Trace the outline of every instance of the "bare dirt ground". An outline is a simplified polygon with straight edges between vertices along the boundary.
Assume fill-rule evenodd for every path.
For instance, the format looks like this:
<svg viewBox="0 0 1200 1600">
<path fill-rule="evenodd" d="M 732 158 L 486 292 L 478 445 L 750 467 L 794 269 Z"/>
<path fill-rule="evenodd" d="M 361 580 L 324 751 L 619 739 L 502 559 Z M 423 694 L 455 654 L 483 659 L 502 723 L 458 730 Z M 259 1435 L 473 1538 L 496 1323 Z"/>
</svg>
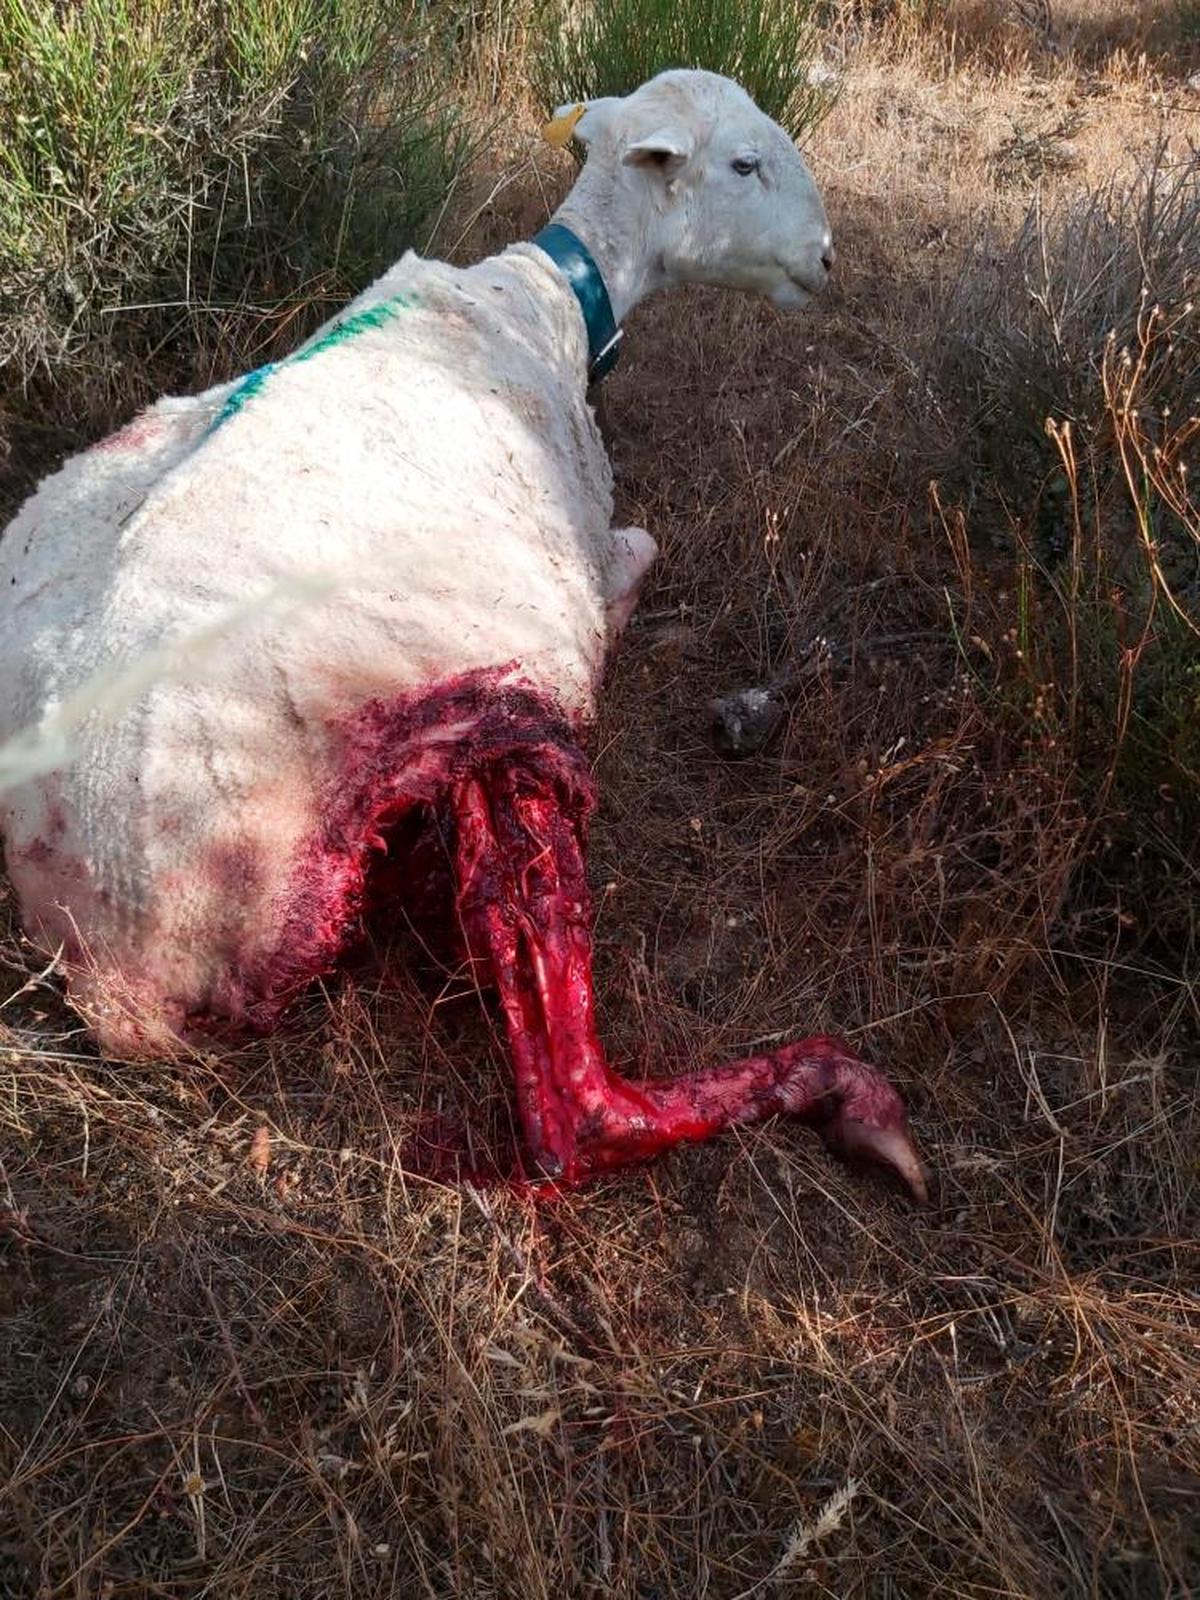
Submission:
<svg viewBox="0 0 1200 1600">
<path fill-rule="evenodd" d="M 1029 206 L 1129 169 L 1161 137 L 1196 139 L 1200 106 L 1179 62 L 1115 8 L 1061 6 L 1056 40 L 1024 24 L 905 41 L 845 30 L 843 95 L 813 145 L 840 248 L 837 290 L 806 320 L 701 291 L 641 309 L 606 397 L 623 515 L 655 531 L 664 552 L 617 663 L 594 749 L 603 802 L 591 845 L 603 1034 L 619 1062 L 683 1065 L 798 1032 L 839 1031 L 895 1075 L 936 1179 L 929 1209 L 830 1161 L 810 1133 L 785 1123 L 734 1135 L 556 1200 L 413 1175 L 412 1131 L 436 1119 L 487 1148 L 511 1138 L 503 1044 L 472 994 L 423 988 L 393 946 L 307 1002 L 278 1037 L 232 1054 L 147 1066 L 99 1060 L 16 927 L 10 896 L 0 954 L 0 1594 L 52 1597 L 722 1597 L 1184 1597 L 1200 1587 L 1200 1315 L 1196 1300 L 1198 967 L 1190 949 L 1157 950 L 1110 905 L 1063 890 L 1086 803 L 1044 749 L 998 722 L 966 670 L 950 616 L 972 582 L 1003 597 L 1004 558 L 982 513 L 968 568 L 949 534 L 956 426 L 932 391 L 946 296 Z M 798 677 L 781 737 L 761 756 L 723 763 L 706 738 L 706 700 L 784 669 Z M 563 172 L 519 127 L 509 134 L 516 180 L 459 242 L 463 258 L 537 225 Z"/>
</svg>

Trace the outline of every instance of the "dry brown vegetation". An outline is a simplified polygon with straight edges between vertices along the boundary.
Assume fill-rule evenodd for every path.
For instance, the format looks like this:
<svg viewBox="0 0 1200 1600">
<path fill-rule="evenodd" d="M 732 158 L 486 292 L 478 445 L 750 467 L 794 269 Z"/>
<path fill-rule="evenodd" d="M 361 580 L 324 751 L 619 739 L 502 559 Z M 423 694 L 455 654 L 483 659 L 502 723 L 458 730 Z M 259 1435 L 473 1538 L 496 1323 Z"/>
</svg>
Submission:
<svg viewBox="0 0 1200 1600">
<path fill-rule="evenodd" d="M 1181 8 L 1063 1 L 1048 32 L 1007 7 L 949 6 L 953 27 L 918 26 L 917 7 L 840 6 L 829 46 L 845 87 L 813 150 L 839 241 L 838 289 L 807 321 L 701 291 L 641 310 L 605 399 L 623 512 L 658 535 L 664 553 L 614 671 L 595 751 L 603 801 L 591 847 L 603 1032 L 620 1061 L 687 1064 L 798 1031 L 839 1030 L 896 1075 L 937 1180 L 928 1211 L 833 1163 L 804 1129 L 776 1123 L 554 1200 L 416 1175 L 412 1138 L 433 1120 L 492 1146 L 510 1137 L 502 1043 L 472 995 L 430 992 L 391 947 L 306 1004 L 280 1036 L 226 1057 L 140 1067 L 98 1060 L 8 914 L 0 1014 L 0 1593 L 71 1597 L 585 1596 L 1184 1597 L 1200 1585 L 1200 1309 L 1197 1305 L 1197 1040 L 1195 776 L 1194 511 L 1185 504 L 1166 535 L 1138 521 L 1157 472 L 1159 505 L 1194 448 L 1197 365 L 1186 283 L 1165 277 L 1170 334 L 1132 313 L 1119 350 L 1087 329 L 1056 370 L 1093 381 L 1058 398 L 1059 446 L 1015 404 L 1041 325 L 1026 313 L 1041 261 L 1056 285 L 1082 260 L 1077 200 L 1146 169 L 1188 181 L 1200 111 Z M 450 241 L 464 259 L 538 224 L 564 173 L 515 113 Z M 761 756 L 724 764 L 705 737 L 709 697 L 778 674 L 795 680 L 785 729 Z M 1171 745 L 1136 746 L 1141 664 L 1162 658 L 1151 694 L 1180 721 Z M 1130 579 L 1129 549 L 1178 562 Z M 1152 650 L 1178 624 L 1178 655 Z"/>
</svg>

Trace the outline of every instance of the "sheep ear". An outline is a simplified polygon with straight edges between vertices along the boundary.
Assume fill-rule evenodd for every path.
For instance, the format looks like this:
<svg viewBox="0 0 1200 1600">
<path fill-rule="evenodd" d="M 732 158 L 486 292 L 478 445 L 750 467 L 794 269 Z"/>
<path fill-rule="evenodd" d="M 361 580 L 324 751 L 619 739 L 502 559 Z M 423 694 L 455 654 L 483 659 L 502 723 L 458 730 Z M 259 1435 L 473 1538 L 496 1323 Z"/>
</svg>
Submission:
<svg viewBox="0 0 1200 1600">
<path fill-rule="evenodd" d="M 573 137 L 586 147 L 597 138 L 608 124 L 615 109 L 621 104 L 620 97 L 602 97 L 586 102 L 570 103 L 556 108 L 551 121 L 541 129 L 543 139 L 555 147 L 564 147 Z"/>
<path fill-rule="evenodd" d="M 662 128 L 631 143 L 623 153 L 623 164 L 656 170 L 668 177 L 674 176 L 692 156 L 695 143 L 685 130 L 678 128 Z"/>
</svg>

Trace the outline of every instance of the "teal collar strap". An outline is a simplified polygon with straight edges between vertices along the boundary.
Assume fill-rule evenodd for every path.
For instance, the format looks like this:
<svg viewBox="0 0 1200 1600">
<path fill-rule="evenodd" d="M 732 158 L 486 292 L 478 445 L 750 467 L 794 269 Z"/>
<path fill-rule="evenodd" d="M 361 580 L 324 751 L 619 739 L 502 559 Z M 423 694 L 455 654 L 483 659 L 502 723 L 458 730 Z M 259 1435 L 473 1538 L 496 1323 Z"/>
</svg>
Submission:
<svg viewBox="0 0 1200 1600">
<path fill-rule="evenodd" d="M 569 228 L 557 223 L 550 223 L 535 236 L 532 242 L 551 258 L 568 281 L 578 301 L 585 320 L 588 338 L 588 382 L 597 383 L 612 370 L 618 358 L 622 331 L 616 324 L 610 299 L 598 266 L 583 242 Z"/>
</svg>

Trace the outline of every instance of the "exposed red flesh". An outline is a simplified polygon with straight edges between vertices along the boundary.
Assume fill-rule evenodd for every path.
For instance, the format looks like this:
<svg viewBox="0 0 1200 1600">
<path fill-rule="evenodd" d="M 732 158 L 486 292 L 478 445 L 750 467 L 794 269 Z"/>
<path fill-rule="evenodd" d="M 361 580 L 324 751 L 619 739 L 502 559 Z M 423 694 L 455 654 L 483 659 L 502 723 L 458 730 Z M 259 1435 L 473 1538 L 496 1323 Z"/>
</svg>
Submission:
<svg viewBox="0 0 1200 1600">
<path fill-rule="evenodd" d="M 586 815 L 595 802 L 586 762 L 566 716 L 518 677 L 514 665 L 467 674 L 418 693 L 369 702 L 352 717 L 330 729 L 332 771 L 319 802 L 323 822 L 292 867 L 290 890 L 273 909 L 274 938 L 268 951 L 237 962 L 212 1009 L 197 1007 L 189 1014 L 188 1025 L 202 1032 L 223 1031 L 229 1025 L 269 1032 L 288 1004 L 316 978 L 332 972 L 360 932 L 364 912 L 390 902 L 407 913 L 448 915 L 448 905 L 435 905 L 438 875 L 450 889 L 449 864 L 425 847 L 416 858 L 406 846 L 405 832 L 423 838 L 415 819 L 431 816 L 460 777 L 500 756 L 541 750 Z"/>
<path fill-rule="evenodd" d="M 832 1038 L 812 1037 L 763 1055 L 665 1080 L 626 1081 L 609 1067 L 597 1036 L 592 989 L 590 921 L 582 842 L 583 818 L 539 762 L 501 760 L 457 783 L 451 795 L 458 910 L 469 950 L 489 971 L 500 995 L 514 1067 L 517 1103 L 528 1157 L 535 1171 L 570 1183 L 599 1170 L 645 1159 L 684 1141 L 702 1140 L 731 1125 L 758 1122 L 784 1111 L 810 1120 L 838 1153 L 878 1160 L 895 1169 L 920 1201 L 926 1198 L 925 1177 L 907 1131 L 904 1106 L 888 1082 Z"/>
<path fill-rule="evenodd" d="M 531 1174 L 571 1183 L 596 1172 L 650 1157 L 683 1141 L 704 1139 L 725 1128 L 789 1112 L 812 1123 L 832 1150 L 889 1165 L 922 1200 L 926 1181 L 907 1128 L 903 1102 L 885 1078 L 832 1037 L 809 1037 L 770 1053 L 668 1079 L 625 1080 L 609 1067 L 596 1032 L 584 836 L 595 795 L 583 753 L 557 707 L 506 671 L 460 679 L 422 695 L 369 705 L 340 732 L 341 770 L 328 795 L 324 828 L 297 866 L 292 896 L 281 910 L 277 954 L 239 971 L 235 1018 L 268 1027 L 299 986 L 335 964 L 368 909 L 404 915 L 430 933 L 438 925 L 498 993 L 513 1061 L 519 1117 Z"/>
</svg>

